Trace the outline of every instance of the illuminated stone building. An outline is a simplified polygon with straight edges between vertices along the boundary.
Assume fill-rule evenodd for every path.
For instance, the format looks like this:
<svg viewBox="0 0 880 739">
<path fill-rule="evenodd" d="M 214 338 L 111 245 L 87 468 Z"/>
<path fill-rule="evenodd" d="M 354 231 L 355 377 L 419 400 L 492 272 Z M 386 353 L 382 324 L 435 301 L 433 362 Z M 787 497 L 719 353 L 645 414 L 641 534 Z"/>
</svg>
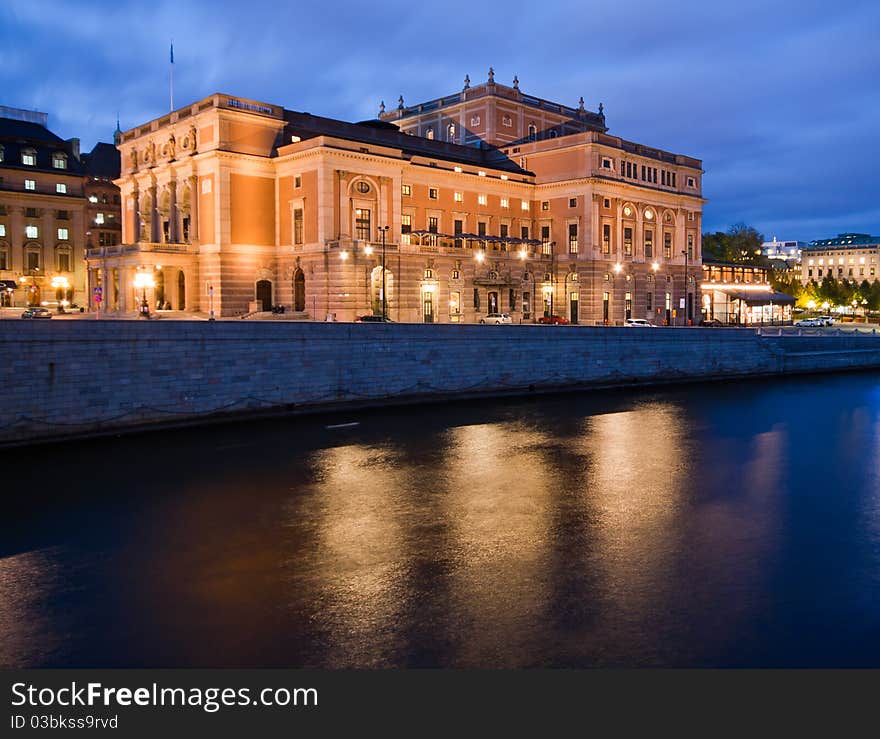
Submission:
<svg viewBox="0 0 880 739">
<path fill-rule="evenodd" d="M 134 311 L 143 293 L 133 287 L 139 271 L 152 287 L 142 288 L 150 304 L 233 317 L 280 305 L 295 317 L 346 320 L 383 310 L 383 290 L 389 318 L 400 321 L 473 322 L 489 312 L 510 312 L 515 322 L 532 322 L 551 312 L 576 322 L 620 324 L 627 316 L 680 324 L 699 307 L 702 163 L 695 159 L 632 143 L 607 133 L 604 111 L 554 104 L 495 82 L 492 72 L 486 82 L 434 101 L 380 111 L 378 119 L 354 124 L 288 110 L 276 105 L 216 94 L 124 133 L 121 137 L 122 244 L 89 249 L 88 263 L 92 285 L 104 284 L 108 311 Z"/>
<path fill-rule="evenodd" d="M 880 260 L 880 237 L 857 233 L 843 233 L 834 238 L 815 240 L 802 249 L 801 270 L 801 282 L 806 285 L 813 280 L 820 284 L 825 277 L 859 283 L 864 281 L 875 282 L 878 278 L 878 260 Z"/>
</svg>

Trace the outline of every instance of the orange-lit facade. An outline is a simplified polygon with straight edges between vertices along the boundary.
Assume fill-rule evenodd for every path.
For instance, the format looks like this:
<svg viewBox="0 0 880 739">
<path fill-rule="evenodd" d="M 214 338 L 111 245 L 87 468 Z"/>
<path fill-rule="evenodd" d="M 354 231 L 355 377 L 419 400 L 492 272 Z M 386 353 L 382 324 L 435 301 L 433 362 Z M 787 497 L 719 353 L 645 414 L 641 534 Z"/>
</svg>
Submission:
<svg viewBox="0 0 880 739">
<path fill-rule="evenodd" d="M 624 141 L 607 133 L 604 114 L 550 103 L 497 83 L 491 79 L 443 99 L 381 112 L 377 120 L 354 124 L 292 111 L 273 105 L 218 93 L 123 134 L 119 139 L 122 243 L 88 250 L 89 282 L 104 285 L 105 310 L 134 312 L 142 294 L 133 287 L 137 272 L 149 271 L 157 285 L 146 294 L 152 306 L 233 316 L 280 306 L 292 317 L 345 320 L 382 312 L 383 292 L 389 317 L 397 321 L 473 322 L 489 312 L 509 312 L 516 322 L 533 322 L 550 312 L 576 322 L 619 324 L 627 317 L 682 324 L 687 310 L 698 319 L 700 300 L 701 161 Z"/>
</svg>

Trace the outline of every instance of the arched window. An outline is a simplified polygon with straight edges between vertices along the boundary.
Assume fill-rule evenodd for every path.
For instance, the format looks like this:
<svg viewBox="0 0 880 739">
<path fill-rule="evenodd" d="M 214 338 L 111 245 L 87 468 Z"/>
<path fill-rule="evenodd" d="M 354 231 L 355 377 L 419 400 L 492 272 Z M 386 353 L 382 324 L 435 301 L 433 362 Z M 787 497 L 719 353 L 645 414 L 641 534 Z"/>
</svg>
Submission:
<svg viewBox="0 0 880 739">
<path fill-rule="evenodd" d="M 426 133 L 426 138 L 432 141 L 434 137 L 434 133 L 433 128 L 429 128 Z"/>
<path fill-rule="evenodd" d="M 536 125 L 532 123 L 528 127 L 528 140 L 533 142 L 537 140 L 537 129 Z"/>
<path fill-rule="evenodd" d="M 447 142 L 455 143 L 455 123 L 450 123 L 447 127 Z"/>
</svg>

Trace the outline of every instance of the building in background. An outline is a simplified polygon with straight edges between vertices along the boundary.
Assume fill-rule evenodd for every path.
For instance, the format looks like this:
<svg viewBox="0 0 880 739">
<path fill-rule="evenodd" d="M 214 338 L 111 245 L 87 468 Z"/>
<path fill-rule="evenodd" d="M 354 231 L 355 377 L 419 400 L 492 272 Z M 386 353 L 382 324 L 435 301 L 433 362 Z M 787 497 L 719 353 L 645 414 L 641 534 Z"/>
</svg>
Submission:
<svg viewBox="0 0 880 739">
<path fill-rule="evenodd" d="M 789 295 L 775 291 L 770 283 L 770 274 L 767 268 L 754 265 L 703 261 L 702 268 L 702 312 L 707 319 L 715 319 L 725 324 L 746 326 L 790 322 L 792 318 L 792 312 L 796 299 Z"/>
<path fill-rule="evenodd" d="M 87 305 L 85 255 L 96 221 L 106 221 L 106 230 L 119 240 L 119 188 L 112 182 L 119 174 L 119 154 L 114 145 L 99 142 L 89 154 L 81 155 L 79 139 L 63 140 L 48 129 L 48 114 L 0 106 L 0 307 L 71 304 L 83 306 Z M 104 210 L 106 215 L 98 215 L 98 210 Z"/>
<path fill-rule="evenodd" d="M 355 124 L 287 110 L 277 105 L 216 94 L 128 131 L 121 136 L 122 245 L 92 247 L 87 254 L 91 286 L 102 285 L 109 311 L 134 311 L 145 296 L 149 305 L 239 315 L 280 305 L 301 317 L 351 319 L 360 314 L 386 314 L 398 321 L 472 322 L 488 312 L 509 312 L 518 323 L 556 314 L 574 322 L 620 324 L 629 316 L 674 325 L 693 319 L 700 306 L 702 176 L 701 161 L 627 141 L 607 133 L 604 113 L 552 103 L 495 82 L 491 70 L 487 82 L 434 101 L 380 112 L 378 119 Z"/>
<path fill-rule="evenodd" d="M 826 277 L 860 283 L 864 281 L 875 282 L 878 277 L 878 259 L 880 259 L 880 237 L 856 233 L 843 233 L 834 238 L 815 240 L 802 250 L 801 281 L 805 285 L 814 280 L 819 284 Z"/>
<path fill-rule="evenodd" d="M 121 243 L 121 203 L 119 190 L 115 183 L 120 174 L 120 159 L 119 152 L 115 145 L 99 142 L 90 152 L 82 156 L 85 176 L 84 187 L 84 195 L 86 199 L 86 248 L 97 246 L 113 246 Z"/>
</svg>

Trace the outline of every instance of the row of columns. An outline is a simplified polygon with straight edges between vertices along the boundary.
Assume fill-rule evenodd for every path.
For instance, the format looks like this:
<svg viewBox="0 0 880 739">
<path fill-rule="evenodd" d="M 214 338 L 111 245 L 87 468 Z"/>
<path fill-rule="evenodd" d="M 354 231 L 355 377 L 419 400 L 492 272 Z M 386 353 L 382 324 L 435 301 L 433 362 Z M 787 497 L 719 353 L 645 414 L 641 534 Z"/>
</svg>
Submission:
<svg viewBox="0 0 880 739">
<path fill-rule="evenodd" d="M 151 184 L 147 191 L 148 199 L 144 197 L 136 187 L 132 192 L 135 234 L 125 234 L 125 241 L 136 241 L 154 243 L 198 243 L 198 175 L 191 175 L 186 178 L 190 195 L 188 207 L 182 207 L 178 200 L 178 181 L 173 179 L 168 182 L 169 205 L 166 211 L 160 202 L 160 190 L 156 183 Z M 187 240 L 183 239 L 183 219 L 188 215 L 190 219 Z M 162 226 L 167 217 L 169 224 L 169 231 L 167 239 Z M 141 206 L 142 200 L 147 200 L 149 206 L 144 210 Z"/>
</svg>

